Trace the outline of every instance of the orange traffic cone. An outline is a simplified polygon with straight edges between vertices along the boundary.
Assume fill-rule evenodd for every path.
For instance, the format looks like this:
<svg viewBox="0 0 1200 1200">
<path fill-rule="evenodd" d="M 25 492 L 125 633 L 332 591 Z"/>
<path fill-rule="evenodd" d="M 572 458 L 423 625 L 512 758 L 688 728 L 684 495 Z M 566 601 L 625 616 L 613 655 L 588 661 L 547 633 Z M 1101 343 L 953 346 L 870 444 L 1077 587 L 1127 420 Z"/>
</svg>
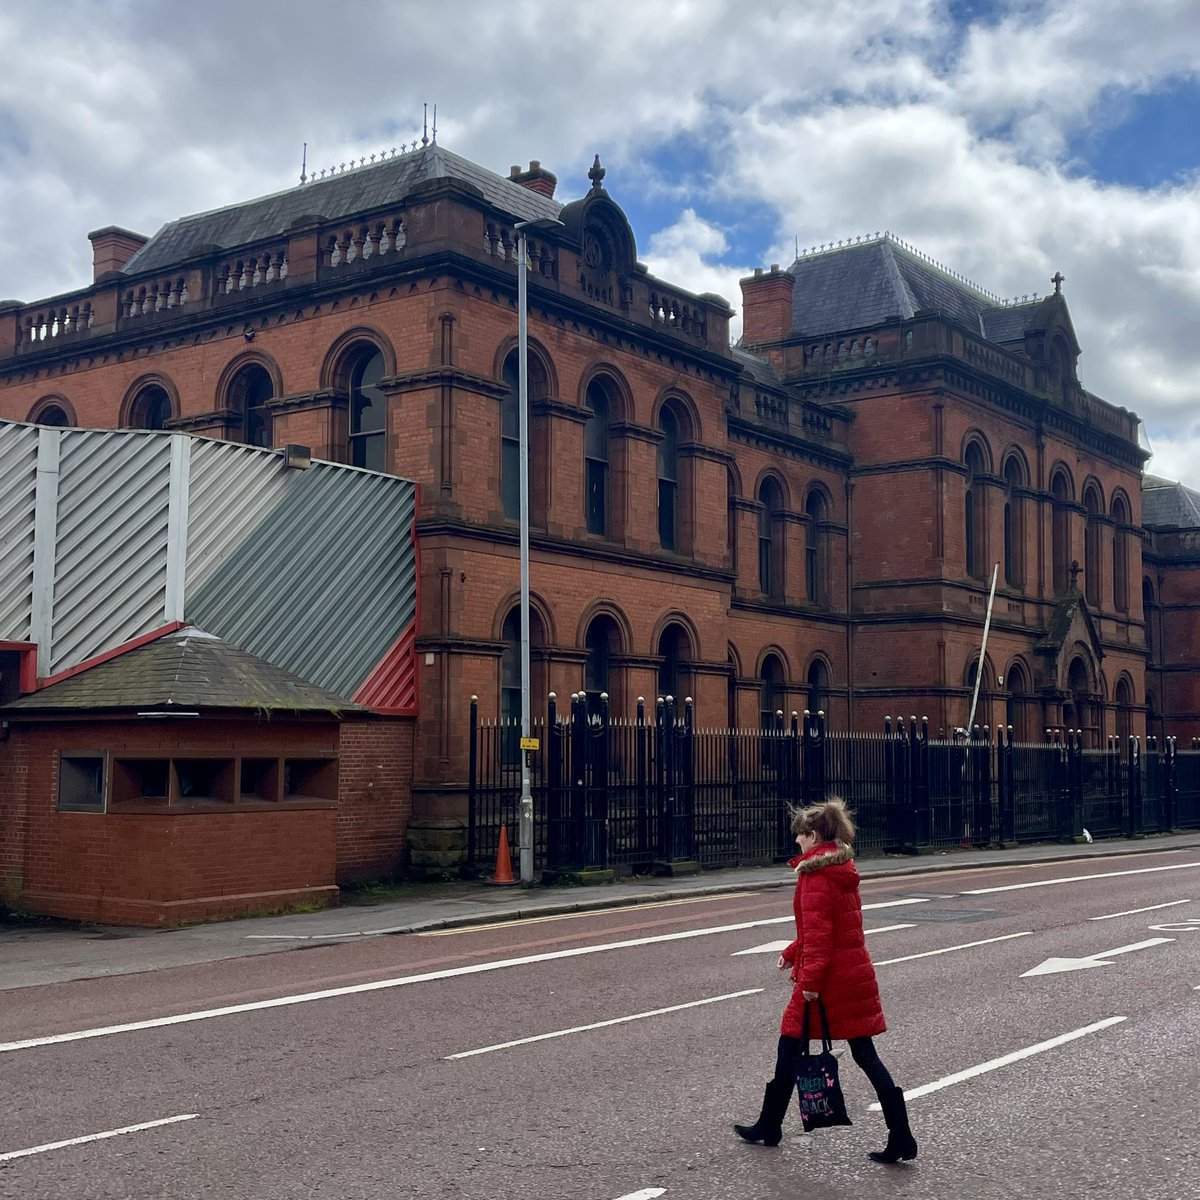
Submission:
<svg viewBox="0 0 1200 1200">
<path fill-rule="evenodd" d="M 493 885 L 502 886 L 514 886 L 518 881 L 514 879 L 506 825 L 502 823 L 500 830 L 494 877 L 488 882 Z"/>
</svg>

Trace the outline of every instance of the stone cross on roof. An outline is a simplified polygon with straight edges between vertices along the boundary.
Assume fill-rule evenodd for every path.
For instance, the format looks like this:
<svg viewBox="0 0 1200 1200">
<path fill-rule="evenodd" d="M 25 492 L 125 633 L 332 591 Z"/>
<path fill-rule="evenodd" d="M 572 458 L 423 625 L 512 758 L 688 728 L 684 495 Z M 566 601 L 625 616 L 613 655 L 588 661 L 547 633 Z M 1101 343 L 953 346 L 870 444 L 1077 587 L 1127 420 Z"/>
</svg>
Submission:
<svg viewBox="0 0 1200 1200">
<path fill-rule="evenodd" d="M 1055 287 L 1055 295 L 1061 294 L 1061 284 L 1065 281 L 1065 277 L 1061 272 L 1056 270 L 1055 276 L 1052 276 L 1051 281 Z"/>
</svg>

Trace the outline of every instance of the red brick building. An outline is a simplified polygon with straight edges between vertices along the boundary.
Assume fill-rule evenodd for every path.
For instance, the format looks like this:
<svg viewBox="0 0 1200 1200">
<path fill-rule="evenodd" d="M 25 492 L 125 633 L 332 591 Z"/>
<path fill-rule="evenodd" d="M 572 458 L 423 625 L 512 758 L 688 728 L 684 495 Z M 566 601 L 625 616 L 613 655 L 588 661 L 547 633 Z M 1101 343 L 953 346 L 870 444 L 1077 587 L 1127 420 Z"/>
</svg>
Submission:
<svg viewBox="0 0 1200 1200">
<path fill-rule="evenodd" d="M 742 281 L 743 340 L 731 347 L 729 303 L 657 280 L 638 261 L 634 234 L 595 162 L 583 197 L 561 205 L 554 176 L 535 162 L 502 178 L 433 144 L 238 206 L 173 222 L 148 239 L 113 227 L 93 233 L 95 281 L 78 292 L 33 304 L 0 302 L 0 417 L 62 425 L 164 427 L 265 445 L 306 444 L 315 457 L 393 472 L 420 483 L 418 679 L 410 850 L 414 867 L 447 863 L 463 815 L 468 698 L 478 694 L 484 713 L 514 712 L 517 701 L 517 222 L 560 222 L 529 236 L 533 696 L 608 691 L 616 712 L 630 712 L 638 696 L 692 695 L 700 725 L 757 725 L 765 712 L 821 707 L 835 728 L 877 729 L 887 713 L 928 715 L 934 730 L 967 723 L 993 564 L 1000 571 L 976 722 L 1010 724 L 1030 739 L 1051 725 L 1085 729 L 1090 740 L 1143 729 L 1147 694 L 1142 578 L 1141 462 L 1135 415 L 1089 393 L 1079 380 L 1080 349 L 1061 287 L 1037 301 L 1004 304 L 887 235 L 821 249 Z"/>
</svg>

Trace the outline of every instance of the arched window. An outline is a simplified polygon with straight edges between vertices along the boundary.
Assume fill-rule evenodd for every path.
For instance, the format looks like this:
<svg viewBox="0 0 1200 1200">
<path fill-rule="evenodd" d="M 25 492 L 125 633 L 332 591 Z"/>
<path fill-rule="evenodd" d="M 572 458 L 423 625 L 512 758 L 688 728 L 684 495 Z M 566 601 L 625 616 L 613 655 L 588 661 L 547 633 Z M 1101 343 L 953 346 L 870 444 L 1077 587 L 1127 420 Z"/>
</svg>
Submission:
<svg viewBox="0 0 1200 1200">
<path fill-rule="evenodd" d="M 1005 680 L 1005 705 L 1006 709 L 1005 724 L 1011 727 L 1013 738 L 1017 741 L 1023 742 L 1031 740 L 1029 727 L 1032 719 L 1029 690 L 1029 679 L 1024 667 L 1019 663 L 1013 663 Z"/>
<path fill-rule="evenodd" d="M 610 432 L 610 409 L 608 396 L 600 381 L 595 380 L 587 388 L 586 403 L 589 415 L 584 432 L 585 472 L 585 509 L 587 528 L 590 533 L 606 537 L 610 535 L 609 500 Z"/>
<path fill-rule="evenodd" d="M 657 460 L 658 480 L 658 524 L 660 545 L 664 549 L 673 551 L 679 549 L 679 425 L 677 416 L 665 405 L 660 413 L 659 426 L 661 436 L 658 446 Z"/>
<path fill-rule="evenodd" d="M 982 677 L 979 681 L 979 688 L 973 718 L 970 712 L 971 701 L 975 694 L 975 685 L 980 672 L 980 662 L 977 657 L 970 664 L 967 671 L 966 681 L 968 689 L 967 710 L 963 715 L 964 725 L 969 718 L 973 727 L 992 726 L 993 677 L 990 662 L 985 659 L 983 663 Z"/>
<path fill-rule="evenodd" d="M 505 516 L 518 521 L 520 514 L 520 378 L 519 355 L 515 349 L 505 358 L 501 376 L 507 389 L 501 403 L 501 459 L 500 464 L 501 496 Z M 533 405 L 544 398 L 547 392 L 546 371 L 539 357 L 530 351 L 528 356 L 527 399 L 530 411 L 527 417 L 528 459 L 528 513 L 531 524 L 540 525 L 544 519 L 544 488 L 535 471 L 540 433 L 534 420 Z"/>
<path fill-rule="evenodd" d="M 727 469 L 727 550 L 730 569 L 736 574 L 738 568 L 737 553 L 737 506 L 738 488 L 735 474 L 732 469 Z"/>
<path fill-rule="evenodd" d="M 825 663 L 820 659 L 815 659 L 810 665 L 807 675 L 807 687 L 808 691 L 806 704 L 809 711 L 815 713 L 822 711 L 828 712 L 830 681 L 829 672 Z"/>
<path fill-rule="evenodd" d="M 968 446 L 965 457 L 966 473 L 964 517 L 965 551 L 965 567 L 968 575 L 977 578 L 983 578 L 986 574 L 987 552 L 987 513 L 986 492 L 979 479 L 986 471 L 986 464 L 982 449 L 976 441 Z"/>
<path fill-rule="evenodd" d="M 163 430 L 173 415 L 173 408 L 169 395 L 161 385 L 149 384 L 141 389 L 133 401 L 129 410 L 131 427 L 148 430 Z"/>
<path fill-rule="evenodd" d="M 782 599 L 784 595 L 784 558 L 782 514 L 783 510 L 782 490 L 777 480 L 769 477 L 760 484 L 758 499 L 760 505 L 758 547 L 759 585 L 763 595 L 772 599 Z"/>
<path fill-rule="evenodd" d="M 1060 595 L 1066 592 L 1070 584 L 1071 551 L 1070 546 L 1070 508 L 1073 492 L 1070 478 L 1063 469 L 1054 473 L 1051 483 L 1052 523 L 1051 553 L 1052 565 L 1052 585 L 1055 593 Z"/>
<path fill-rule="evenodd" d="M 1067 727 L 1088 731 L 1093 726 L 1089 678 L 1087 665 L 1081 656 L 1076 656 L 1071 662 L 1068 669 L 1067 686 L 1069 698 L 1064 704 L 1064 721 Z"/>
<path fill-rule="evenodd" d="M 1024 500 L 1020 492 L 1025 483 L 1023 466 L 1015 455 L 1009 458 L 1004 469 L 1005 492 L 1004 513 L 1004 564 L 1005 580 L 1010 587 L 1021 587 L 1024 583 Z"/>
<path fill-rule="evenodd" d="M 585 637 L 586 660 L 584 670 L 584 689 L 588 694 L 590 702 L 598 702 L 601 693 L 609 693 L 611 711 L 618 711 L 617 682 L 613 671 L 612 658 L 619 650 L 621 644 L 620 633 L 615 621 L 609 615 L 599 615 L 592 620 L 587 629 Z"/>
<path fill-rule="evenodd" d="M 658 652 L 662 659 L 659 669 L 658 686 L 659 696 L 664 697 L 670 695 L 681 701 L 690 693 L 691 683 L 690 665 L 692 656 L 691 641 L 686 628 L 673 622 L 665 628 L 659 639 Z"/>
<path fill-rule="evenodd" d="M 1128 744 L 1128 740 L 1132 733 L 1132 711 L 1134 700 L 1132 685 L 1127 677 L 1123 676 L 1118 681 L 1115 692 L 1116 716 L 1116 732 L 1123 750 Z"/>
<path fill-rule="evenodd" d="M 47 404 L 31 419 L 38 424 L 53 427 L 71 427 L 71 422 L 69 416 L 63 408 L 56 404 Z"/>
<path fill-rule="evenodd" d="M 385 373 L 385 361 L 382 352 L 372 347 L 361 354 L 352 367 L 350 375 L 349 414 L 349 457 L 351 465 L 378 471 L 386 471 L 387 398 L 380 385 Z"/>
<path fill-rule="evenodd" d="M 228 394 L 228 407 L 232 414 L 229 427 L 229 436 L 250 445 L 270 448 L 272 444 L 272 419 L 266 404 L 274 396 L 274 388 L 270 374 L 261 365 L 251 364 L 239 371 L 231 383 Z"/>
<path fill-rule="evenodd" d="M 760 726 L 764 729 L 772 729 L 776 727 L 776 713 L 785 711 L 785 676 L 783 664 L 777 654 L 768 654 L 763 660 L 760 679 Z"/>
<path fill-rule="evenodd" d="M 827 510 L 824 496 L 818 488 L 812 488 L 809 493 L 805 503 L 806 523 L 806 551 L 805 558 L 806 592 L 809 602 L 816 605 L 823 605 L 827 602 L 825 576 L 825 532 L 823 526 L 827 518 Z"/>
<path fill-rule="evenodd" d="M 1154 663 L 1156 659 L 1156 629 L 1157 609 L 1153 585 L 1149 578 L 1144 578 L 1142 588 L 1144 630 L 1145 642 L 1149 663 Z"/>
<path fill-rule="evenodd" d="M 1124 498 L 1119 496 L 1113 499 L 1112 512 L 1113 524 L 1112 541 L 1114 607 L 1118 612 L 1129 613 L 1128 527 L 1130 522 L 1129 508 Z"/>
<path fill-rule="evenodd" d="M 1085 539 L 1085 567 L 1084 574 L 1086 598 L 1093 609 L 1099 610 L 1103 603 L 1102 580 L 1102 529 L 1101 524 L 1102 502 L 1098 489 L 1090 484 L 1084 491 L 1084 505 L 1086 512 Z"/>
<path fill-rule="evenodd" d="M 519 607 L 513 607 L 503 622 L 501 637 L 503 644 L 500 667 L 500 699 L 499 714 L 504 725 L 502 752 L 505 762 L 519 762 L 519 747 L 521 707 L 521 628 Z M 543 654 L 534 654 L 534 650 L 544 648 L 544 633 L 540 617 L 536 610 L 530 609 L 530 636 L 531 658 L 530 691 L 531 715 L 541 711 L 539 706 L 545 702 L 544 671 Z"/>
</svg>

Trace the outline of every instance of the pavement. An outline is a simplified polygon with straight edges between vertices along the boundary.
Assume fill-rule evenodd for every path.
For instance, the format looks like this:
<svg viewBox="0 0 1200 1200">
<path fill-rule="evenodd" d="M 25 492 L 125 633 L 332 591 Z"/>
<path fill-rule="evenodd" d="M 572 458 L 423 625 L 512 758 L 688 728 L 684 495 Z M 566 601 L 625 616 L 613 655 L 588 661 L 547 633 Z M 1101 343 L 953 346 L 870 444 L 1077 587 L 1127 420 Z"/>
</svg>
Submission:
<svg viewBox="0 0 1200 1200">
<path fill-rule="evenodd" d="M 690 876 L 637 876 L 609 884 L 573 887 L 499 887 L 477 882 L 417 883 L 348 895 L 340 908 L 225 921 L 166 930 L 30 921 L 0 921 L 0 990 L 13 989 L 195 965 L 385 935 L 404 934 L 578 912 L 595 911 L 702 896 L 791 887 L 795 876 L 783 865 L 709 871 Z M 914 856 L 878 856 L 857 860 L 863 879 L 916 877 L 948 870 L 1079 862 L 1166 850 L 1183 852 L 1200 850 L 1199 831 L 1079 844 L 1042 844 L 1003 849 L 933 851 Z"/>
</svg>

